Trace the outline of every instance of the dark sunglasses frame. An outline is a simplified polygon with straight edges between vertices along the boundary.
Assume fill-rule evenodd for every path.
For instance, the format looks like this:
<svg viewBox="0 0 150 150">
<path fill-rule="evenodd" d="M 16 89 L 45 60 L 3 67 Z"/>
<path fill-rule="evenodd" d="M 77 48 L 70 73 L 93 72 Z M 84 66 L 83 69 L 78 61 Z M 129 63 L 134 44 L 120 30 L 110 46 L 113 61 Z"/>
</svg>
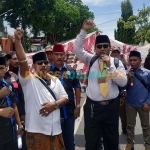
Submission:
<svg viewBox="0 0 150 150">
<path fill-rule="evenodd" d="M 99 49 L 102 49 L 103 46 L 104 49 L 109 47 L 111 45 L 107 44 L 101 44 L 103 45 L 99 45 L 95 46 Z"/>
<path fill-rule="evenodd" d="M 49 63 L 46 59 L 45 61 L 39 61 L 35 62 L 39 65 L 42 65 L 44 62 L 44 65 L 47 65 Z"/>
</svg>

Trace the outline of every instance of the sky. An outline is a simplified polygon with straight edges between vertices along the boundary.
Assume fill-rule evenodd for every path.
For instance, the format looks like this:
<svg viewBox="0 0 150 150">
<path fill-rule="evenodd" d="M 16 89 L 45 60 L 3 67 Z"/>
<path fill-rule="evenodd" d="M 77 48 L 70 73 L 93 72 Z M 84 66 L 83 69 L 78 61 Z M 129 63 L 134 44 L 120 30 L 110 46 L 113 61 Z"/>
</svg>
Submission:
<svg viewBox="0 0 150 150">
<path fill-rule="evenodd" d="M 102 34 L 106 34 L 107 35 L 112 39 L 114 39 L 114 29 L 118 28 L 117 27 L 117 21 L 120 17 L 121 19 L 121 4 L 122 0 L 82 0 L 83 4 L 88 6 L 91 12 L 92 10 L 93 14 L 94 12 L 96 27 L 100 29 L 99 30 L 103 32 Z M 144 3 L 146 7 L 150 5 L 150 0 L 130 0 L 131 3 L 133 7 L 133 11 L 135 15 L 136 14 L 138 13 L 138 8 L 140 11 L 143 7 L 143 5 Z M 14 30 L 15 29 L 10 28 L 7 24 L 7 22 L 5 22 L 4 25 L 8 27 L 7 28 L 9 34 L 13 34 Z"/>
<path fill-rule="evenodd" d="M 100 29 L 99 30 L 103 32 L 102 34 L 106 34 L 107 35 L 112 39 L 114 39 L 114 29 L 118 28 L 117 27 L 117 21 L 120 17 L 121 19 L 121 4 L 122 0 L 82 0 L 83 4 L 88 6 L 91 12 L 92 10 L 93 14 L 94 12 L 96 27 Z M 143 4 L 145 4 L 145 6 L 150 6 L 150 0 L 130 0 L 131 3 L 133 7 L 133 13 L 136 14 L 138 13 L 138 8 L 140 11 L 143 7 Z"/>
</svg>

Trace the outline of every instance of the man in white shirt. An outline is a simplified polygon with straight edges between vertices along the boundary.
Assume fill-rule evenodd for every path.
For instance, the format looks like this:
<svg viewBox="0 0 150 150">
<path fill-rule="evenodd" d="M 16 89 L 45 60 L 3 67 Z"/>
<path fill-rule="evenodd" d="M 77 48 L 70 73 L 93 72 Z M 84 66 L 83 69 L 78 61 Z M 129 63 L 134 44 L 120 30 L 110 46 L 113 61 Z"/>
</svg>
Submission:
<svg viewBox="0 0 150 150">
<path fill-rule="evenodd" d="M 62 133 L 61 129 L 60 118 L 60 112 L 59 108 L 66 104 L 68 101 L 68 96 L 65 91 L 63 87 L 58 79 L 46 73 L 47 71 L 48 65 L 48 61 L 45 53 L 44 52 L 36 53 L 33 57 L 33 65 L 35 72 L 31 74 L 29 71 L 29 69 L 26 56 L 21 43 L 21 39 L 23 35 L 23 30 L 16 30 L 15 33 L 15 45 L 16 53 L 19 63 L 20 68 L 19 73 L 19 80 L 22 86 L 23 92 L 24 92 L 25 106 L 25 110 L 26 114 L 25 119 L 25 130 L 27 131 L 26 136 L 27 149 L 30 150 L 47 150 L 54 149 L 63 150 L 65 149 L 61 133 Z"/>
<path fill-rule="evenodd" d="M 126 85 L 127 81 L 127 76 L 126 78 L 125 70 L 123 65 L 120 60 L 117 69 L 114 63 L 114 58 L 109 57 L 110 50 L 111 44 L 110 46 L 110 41 L 107 35 L 97 35 L 95 42 L 95 51 L 97 55 L 95 56 L 84 51 L 83 47 L 85 38 L 87 34 L 87 31 L 95 26 L 94 22 L 91 20 L 86 20 L 83 25 L 82 29 L 80 33 L 76 39 L 74 48 L 74 52 L 81 61 L 87 65 L 90 66 L 92 58 L 97 56 L 97 59 L 93 63 L 89 71 L 88 81 L 88 85 L 86 90 L 87 98 L 84 108 L 84 114 L 85 128 L 84 128 L 86 144 L 85 147 L 86 150 L 100 150 L 100 146 L 99 141 L 102 134 L 104 146 L 105 150 L 118 150 L 119 140 L 118 126 L 119 118 L 119 103 L 117 98 L 119 93 L 118 85 L 122 87 Z"/>
</svg>

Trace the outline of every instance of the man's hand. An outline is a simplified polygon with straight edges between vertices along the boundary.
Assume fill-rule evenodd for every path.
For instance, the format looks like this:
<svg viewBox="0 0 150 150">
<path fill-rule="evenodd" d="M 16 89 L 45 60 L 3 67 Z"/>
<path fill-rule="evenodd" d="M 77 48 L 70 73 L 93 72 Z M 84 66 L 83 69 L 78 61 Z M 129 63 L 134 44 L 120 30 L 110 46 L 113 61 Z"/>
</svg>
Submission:
<svg viewBox="0 0 150 150">
<path fill-rule="evenodd" d="M 13 43 L 14 36 L 10 34 L 7 35 L 8 40 L 12 41 Z"/>
<path fill-rule="evenodd" d="M 6 87 L 3 87 L 0 91 L 0 98 L 3 98 L 10 95 L 10 89 L 9 88 L 5 86 Z"/>
<path fill-rule="evenodd" d="M 25 115 L 24 115 L 20 117 L 21 122 L 25 122 Z"/>
<path fill-rule="evenodd" d="M 15 37 L 15 40 L 21 40 L 22 36 L 23 38 L 24 30 L 22 29 L 16 29 L 14 33 Z"/>
<path fill-rule="evenodd" d="M 40 113 L 41 116 L 45 116 L 45 117 L 49 115 L 52 111 L 54 111 L 56 106 L 54 102 L 47 102 L 41 105 L 44 107 L 41 109 L 39 113 Z"/>
<path fill-rule="evenodd" d="M 74 118 L 77 119 L 80 115 L 80 108 L 75 108 L 74 111 Z"/>
<path fill-rule="evenodd" d="M 110 57 L 108 55 L 104 54 L 103 54 L 101 56 L 102 61 L 106 63 L 107 67 L 110 67 L 111 66 Z"/>
<path fill-rule="evenodd" d="M 13 116 L 14 114 L 14 109 L 9 107 L 5 108 L 0 109 L 0 116 L 1 116 L 5 118 L 9 118 Z"/>
<path fill-rule="evenodd" d="M 88 30 L 93 28 L 94 26 L 95 28 L 95 22 L 94 24 L 93 20 L 89 19 L 90 20 L 85 20 L 83 24 L 82 29 L 83 30 L 87 32 Z"/>
<path fill-rule="evenodd" d="M 143 106 L 143 110 L 145 111 L 149 111 L 150 110 L 150 106 L 148 104 L 144 103 Z"/>
<path fill-rule="evenodd" d="M 125 102 L 123 97 L 121 97 L 119 98 L 120 104 L 121 108 L 124 104 L 124 102 Z"/>
<path fill-rule="evenodd" d="M 17 135 L 21 135 L 21 137 L 24 133 L 24 129 L 23 128 L 19 128 L 17 131 Z"/>
<path fill-rule="evenodd" d="M 128 79 L 132 79 L 130 78 L 134 77 L 134 73 L 131 69 L 128 74 Z"/>
</svg>

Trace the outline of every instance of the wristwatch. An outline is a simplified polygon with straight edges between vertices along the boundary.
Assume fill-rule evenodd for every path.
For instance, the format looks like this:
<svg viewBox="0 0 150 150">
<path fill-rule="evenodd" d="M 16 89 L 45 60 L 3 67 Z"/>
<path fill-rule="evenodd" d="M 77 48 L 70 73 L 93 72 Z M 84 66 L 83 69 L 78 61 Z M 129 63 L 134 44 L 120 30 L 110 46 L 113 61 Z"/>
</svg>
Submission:
<svg viewBox="0 0 150 150">
<path fill-rule="evenodd" d="M 76 105 L 76 108 L 80 108 L 81 106 L 80 105 Z"/>
<path fill-rule="evenodd" d="M 18 129 L 25 129 L 23 128 L 25 127 L 22 126 L 18 127 Z"/>
<path fill-rule="evenodd" d="M 55 106 L 56 104 L 55 109 L 59 108 L 59 104 L 58 101 L 55 101 Z"/>
</svg>

